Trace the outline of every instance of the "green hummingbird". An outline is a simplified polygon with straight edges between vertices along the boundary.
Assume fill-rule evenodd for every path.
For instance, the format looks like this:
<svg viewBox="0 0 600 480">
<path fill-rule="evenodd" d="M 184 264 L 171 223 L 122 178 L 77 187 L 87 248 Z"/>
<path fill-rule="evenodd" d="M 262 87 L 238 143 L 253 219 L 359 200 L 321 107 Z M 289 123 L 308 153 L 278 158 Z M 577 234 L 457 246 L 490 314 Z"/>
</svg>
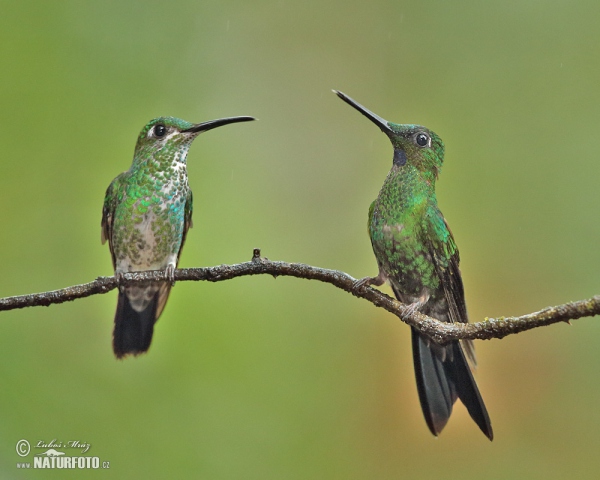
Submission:
<svg viewBox="0 0 600 480">
<path fill-rule="evenodd" d="M 389 138 L 394 148 L 393 164 L 376 200 L 371 205 L 369 211 L 368 230 L 379 269 L 378 277 L 367 277 L 357 282 L 358 286 L 390 284 L 397 299 L 424 314 L 445 322 L 468 322 L 463 285 L 459 268 L 459 253 L 451 231 L 437 204 L 434 186 L 444 159 L 444 145 L 440 137 L 430 130 L 420 125 L 406 125 L 389 122 L 370 111 L 343 93 L 333 90 L 340 98 L 376 124 Z M 454 341 L 445 346 L 438 345 L 412 328 L 413 360 L 419 397 L 425 420 L 431 432 L 436 436 L 441 432 L 450 417 L 454 402 L 459 398 L 483 433 L 492 441 L 493 435 L 490 419 L 466 358 L 475 365 L 474 347 L 471 341 Z"/>
<path fill-rule="evenodd" d="M 101 222 L 103 244 L 108 240 L 116 278 L 121 279 L 124 273 L 164 269 L 167 281 L 151 282 L 119 288 L 113 338 L 113 350 L 118 359 L 130 354 L 136 355 L 147 351 L 151 343 L 154 325 L 164 309 L 174 279 L 174 275 L 188 230 L 192 225 L 193 197 L 188 182 L 186 163 L 187 154 L 193 140 L 201 133 L 227 124 L 255 120 L 247 115 L 218 119 L 196 124 L 172 117 L 162 117 L 151 120 L 142 130 L 138 138 L 131 167 L 113 180 L 106 191 Z"/>
</svg>

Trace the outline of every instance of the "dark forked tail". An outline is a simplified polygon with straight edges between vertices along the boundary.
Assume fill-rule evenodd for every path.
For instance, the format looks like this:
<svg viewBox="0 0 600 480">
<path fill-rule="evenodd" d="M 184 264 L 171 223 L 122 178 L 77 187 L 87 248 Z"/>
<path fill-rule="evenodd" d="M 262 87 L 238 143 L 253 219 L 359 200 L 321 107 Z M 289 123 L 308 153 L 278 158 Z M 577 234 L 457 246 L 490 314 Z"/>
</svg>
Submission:
<svg viewBox="0 0 600 480">
<path fill-rule="evenodd" d="M 446 346 L 440 346 L 433 343 L 413 328 L 412 335 L 413 358 L 418 392 L 421 405 L 426 422 L 431 432 L 437 436 L 445 426 L 451 414 L 453 405 L 458 397 L 462 401 L 472 418 L 487 437 L 492 441 L 493 433 L 488 413 L 473 376 L 460 343 L 455 341 Z"/>
</svg>

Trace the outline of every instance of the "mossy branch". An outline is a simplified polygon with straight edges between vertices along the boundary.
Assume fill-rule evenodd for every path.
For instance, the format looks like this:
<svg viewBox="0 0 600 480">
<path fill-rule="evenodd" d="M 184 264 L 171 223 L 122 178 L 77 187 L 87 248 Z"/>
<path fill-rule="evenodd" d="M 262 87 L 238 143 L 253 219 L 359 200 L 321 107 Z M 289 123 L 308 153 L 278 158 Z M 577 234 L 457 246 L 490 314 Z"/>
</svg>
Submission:
<svg viewBox="0 0 600 480">
<path fill-rule="evenodd" d="M 362 298 L 391 313 L 440 344 L 459 339 L 487 339 L 500 338 L 535 328 L 552 324 L 600 314 L 600 294 L 588 299 L 546 308 L 540 311 L 516 317 L 487 318 L 483 321 L 469 324 L 445 323 L 417 312 L 411 312 L 406 305 L 371 287 L 360 287 L 355 285 L 356 279 L 343 272 L 320 268 L 304 264 L 273 261 L 260 257 L 260 250 L 255 248 L 251 261 L 239 264 L 200 268 L 178 269 L 175 273 L 175 281 L 206 281 L 217 282 L 250 275 L 290 276 L 329 283 L 357 297 Z M 0 311 L 37 306 L 49 306 L 97 294 L 107 293 L 120 285 L 115 277 L 99 277 L 92 282 L 47 292 L 2 298 L 0 302 Z M 165 275 L 162 270 L 123 274 L 124 284 L 130 284 L 152 280 L 165 280 Z"/>
</svg>

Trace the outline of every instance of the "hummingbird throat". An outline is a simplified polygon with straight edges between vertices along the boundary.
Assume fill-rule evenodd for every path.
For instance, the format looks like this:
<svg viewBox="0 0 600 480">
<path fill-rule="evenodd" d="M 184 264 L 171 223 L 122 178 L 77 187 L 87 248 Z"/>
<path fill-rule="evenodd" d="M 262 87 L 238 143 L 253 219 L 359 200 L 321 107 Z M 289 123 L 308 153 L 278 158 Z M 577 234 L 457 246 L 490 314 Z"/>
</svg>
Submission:
<svg viewBox="0 0 600 480">
<path fill-rule="evenodd" d="M 394 151 L 393 164 L 397 166 L 403 166 L 406 164 L 407 160 L 406 154 L 404 150 L 398 149 L 394 149 Z"/>
</svg>

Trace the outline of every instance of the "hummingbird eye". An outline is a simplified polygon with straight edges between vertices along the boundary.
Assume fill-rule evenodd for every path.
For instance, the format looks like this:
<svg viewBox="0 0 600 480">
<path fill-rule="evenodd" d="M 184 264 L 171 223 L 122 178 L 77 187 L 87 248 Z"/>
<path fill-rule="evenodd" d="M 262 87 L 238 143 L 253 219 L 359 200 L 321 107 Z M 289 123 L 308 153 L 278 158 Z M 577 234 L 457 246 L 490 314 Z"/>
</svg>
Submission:
<svg viewBox="0 0 600 480">
<path fill-rule="evenodd" d="M 157 137 L 163 137 L 167 132 L 167 128 L 162 124 L 157 124 L 154 128 L 154 135 Z"/>
<path fill-rule="evenodd" d="M 428 146 L 430 141 L 430 137 L 427 134 L 423 133 L 418 133 L 415 138 L 415 140 L 418 146 L 423 147 Z"/>
</svg>

